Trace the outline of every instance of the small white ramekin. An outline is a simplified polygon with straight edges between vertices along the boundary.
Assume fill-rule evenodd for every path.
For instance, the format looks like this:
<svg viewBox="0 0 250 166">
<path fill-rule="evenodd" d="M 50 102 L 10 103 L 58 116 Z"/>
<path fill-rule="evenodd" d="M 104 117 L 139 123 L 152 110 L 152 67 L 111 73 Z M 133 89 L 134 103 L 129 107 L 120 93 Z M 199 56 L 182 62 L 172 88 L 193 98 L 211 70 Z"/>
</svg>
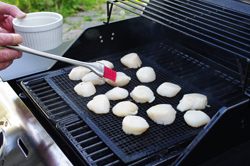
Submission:
<svg viewBox="0 0 250 166">
<path fill-rule="evenodd" d="M 20 19 L 16 18 L 13 21 L 13 26 L 15 30 L 15 33 L 22 35 L 23 41 L 21 45 L 23 45 L 40 51 L 44 51 L 53 49 L 57 47 L 62 44 L 62 31 L 63 19 L 62 15 L 52 12 L 38 12 L 34 13 L 29 13 L 24 19 Z"/>
</svg>

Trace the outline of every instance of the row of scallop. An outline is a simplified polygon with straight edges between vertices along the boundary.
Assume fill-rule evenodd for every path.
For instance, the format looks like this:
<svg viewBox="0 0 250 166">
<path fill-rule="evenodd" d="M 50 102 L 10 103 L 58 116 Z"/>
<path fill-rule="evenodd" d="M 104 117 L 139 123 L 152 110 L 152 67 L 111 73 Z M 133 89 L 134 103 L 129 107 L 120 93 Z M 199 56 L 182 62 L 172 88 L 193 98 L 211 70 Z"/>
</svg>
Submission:
<svg viewBox="0 0 250 166">
<path fill-rule="evenodd" d="M 95 96 L 92 100 L 87 103 L 87 108 L 98 114 L 104 114 L 109 112 L 110 108 L 109 100 L 119 100 L 126 99 L 129 94 L 127 90 L 121 87 L 126 85 L 130 82 L 131 78 L 122 72 L 117 72 L 117 77 L 115 82 L 108 79 L 101 78 L 87 68 L 81 67 L 74 67 L 69 74 L 69 78 L 72 80 L 83 80 L 73 88 L 78 95 L 85 97 L 93 96 L 96 92 L 95 85 L 102 85 L 106 82 L 115 87 L 104 94 Z M 210 121 L 210 117 L 206 114 L 198 109 L 204 109 L 207 104 L 207 96 L 197 93 L 185 94 L 178 104 L 177 109 L 181 111 L 187 111 L 184 115 L 184 119 L 189 126 L 195 127 L 199 127 L 206 124 Z M 116 104 L 112 109 L 113 114 L 119 117 L 124 117 L 122 124 L 122 128 L 125 133 L 137 135 L 141 134 L 147 130 L 149 126 L 145 119 L 136 115 L 138 112 L 138 106 L 132 102 L 128 101 L 123 101 Z M 138 80 L 143 83 L 152 82 L 157 78 L 153 68 L 149 67 L 141 67 L 142 63 L 139 57 L 136 53 L 130 53 L 121 58 L 121 63 L 129 68 L 140 68 L 136 73 Z M 172 124 L 176 117 L 176 110 L 169 104 L 158 104 L 148 109 L 147 111 L 148 117 L 158 124 L 167 125 Z M 130 95 L 134 101 L 138 103 L 153 102 L 155 98 L 153 91 L 149 87 L 142 85 L 138 85 L 132 91 Z M 168 82 L 164 82 L 157 88 L 156 92 L 160 95 L 166 97 L 174 97 L 181 90 L 181 86 Z M 112 69 L 114 66 L 111 62 L 104 60 L 96 62 L 102 63 L 107 67 Z"/>
</svg>

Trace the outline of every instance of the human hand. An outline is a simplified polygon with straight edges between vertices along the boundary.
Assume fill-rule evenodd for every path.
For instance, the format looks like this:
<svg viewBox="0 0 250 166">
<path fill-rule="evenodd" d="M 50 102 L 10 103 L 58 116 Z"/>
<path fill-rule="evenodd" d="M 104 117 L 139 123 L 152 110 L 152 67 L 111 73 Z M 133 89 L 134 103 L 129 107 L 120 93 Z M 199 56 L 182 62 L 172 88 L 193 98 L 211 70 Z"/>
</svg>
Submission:
<svg viewBox="0 0 250 166">
<path fill-rule="evenodd" d="M 24 13 L 16 7 L 17 6 L 7 4 L 2 2 L 0 2 L 0 46 L 11 45 L 16 45 L 22 43 L 22 38 L 19 34 L 15 34 L 12 22 L 14 18 L 19 18 L 21 19 L 26 17 L 26 14 Z M 0 70 L 2 70 L 6 68 L 12 64 L 14 59 L 21 58 L 23 53 L 15 50 L 4 48 L 5 49 L 0 49 Z"/>
</svg>

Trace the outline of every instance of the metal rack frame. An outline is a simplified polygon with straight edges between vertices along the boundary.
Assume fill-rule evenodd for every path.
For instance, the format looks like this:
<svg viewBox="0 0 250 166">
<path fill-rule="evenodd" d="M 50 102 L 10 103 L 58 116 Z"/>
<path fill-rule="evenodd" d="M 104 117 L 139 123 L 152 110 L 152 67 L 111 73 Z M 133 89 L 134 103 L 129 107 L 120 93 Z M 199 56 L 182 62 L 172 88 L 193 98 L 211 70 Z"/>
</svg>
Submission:
<svg viewBox="0 0 250 166">
<path fill-rule="evenodd" d="M 142 3 L 132 0 L 125 1 L 121 0 L 107 0 L 107 23 L 109 23 L 111 17 L 113 6 L 114 5 L 160 24 L 205 43 L 228 52 L 236 57 L 236 62 L 243 91 L 250 98 L 250 94 L 247 89 L 249 80 L 250 52 L 250 28 L 246 28 L 250 25 L 250 16 L 219 6 L 204 1 L 182 0 L 149 0 L 151 1 L 138 0 Z M 242 63 L 246 64 L 244 68 L 242 67 Z"/>
</svg>

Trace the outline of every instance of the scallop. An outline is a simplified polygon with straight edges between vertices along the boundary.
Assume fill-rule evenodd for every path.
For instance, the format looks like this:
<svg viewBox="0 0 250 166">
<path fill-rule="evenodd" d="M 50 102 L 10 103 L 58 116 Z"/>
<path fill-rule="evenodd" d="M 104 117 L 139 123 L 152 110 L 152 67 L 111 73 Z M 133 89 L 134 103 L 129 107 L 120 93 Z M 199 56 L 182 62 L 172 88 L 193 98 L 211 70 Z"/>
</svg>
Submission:
<svg viewBox="0 0 250 166">
<path fill-rule="evenodd" d="M 167 125 L 172 124 L 174 121 L 176 117 L 176 112 L 174 108 L 169 104 L 160 104 L 150 107 L 147 111 L 147 115 L 150 116 L 148 117 L 158 124 Z"/>
<path fill-rule="evenodd" d="M 129 68 L 139 68 L 141 66 L 142 62 L 139 57 L 138 54 L 134 53 L 130 53 L 124 56 L 120 59 L 122 64 Z"/>
<path fill-rule="evenodd" d="M 143 67 L 139 69 L 136 73 L 136 75 L 140 82 L 145 83 L 153 82 L 156 78 L 156 75 L 154 69 L 151 67 Z"/>
<path fill-rule="evenodd" d="M 169 82 L 164 82 L 166 83 L 163 83 L 158 87 L 156 91 L 157 91 L 158 94 L 164 97 L 170 97 L 168 98 L 176 96 L 177 94 L 181 89 L 181 87 L 180 86 Z"/>
<path fill-rule="evenodd" d="M 130 115 L 136 115 L 138 112 L 138 106 L 135 104 L 129 101 L 123 101 L 118 103 L 112 108 L 113 114 L 114 114 L 119 117 L 124 117 Z"/>
<path fill-rule="evenodd" d="M 78 83 L 74 88 L 74 91 L 79 95 L 84 97 L 88 97 L 95 94 L 96 92 L 95 86 L 90 82 L 82 82 Z"/>
<path fill-rule="evenodd" d="M 114 88 L 105 93 L 105 94 L 109 100 L 119 100 L 127 98 L 129 93 L 128 92 L 126 89 L 118 87 L 114 87 Z"/>
<path fill-rule="evenodd" d="M 177 109 L 181 111 L 181 112 L 192 109 L 192 110 L 195 109 L 205 109 L 205 108 L 207 104 L 207 97 L 204 95 L 196 93 L 192 93 L 190 94 L 185 94 L 181 100 L 180 101 L 177 107 Z"/>
<path fill-rule="evenodd" d="M 115 82 L 109 79 L 106 79 L 106 82 L 111 85 L 114 86 L 124 86 L 126 85 L 130 82 L 131 78 L 132 77 L 127 76 L 125 73 L 121 72 L 117 72 L 116 80 Z"/>
<path fill-rule="evenodd" d="M 96 61 L 102 63 L 103 64 L 107 67 L 111 69 L 115 68 L 114 67 L 113 63 L 109 61 L 105 60 L 99 60 L 101 61 Z"/>
<path fill-rule="evenodd" d="M 139 135 L 145 132 L 149 127 L 149 125 L 145 119 L 139 116 L 129 115 L 130 116 L 126 116 L 123 120 L 122 123 L 122 127 L 123 131 L 127 134 Z"/>
<path fill-rule="evenodd" d="M 199 110 L 191 110 L 187 111 L 184 115 L 184 119 L 185 121 L 189 126 L 197 128 L 198 127 L 205 125 L 210 122 L 211 119 L 210 118 L 207 114 Z"/>
<path fill-rule="evenodd" d="M 138 85 L 140 86 L 135 87 L 131 93 L 130 94 L 130 95 L 133 99 L 135 101 L 138 103 L 144 103 L 148 102 L 150 103 L 154 101 L 155 97 L 153 92 L 149 87 L 142 85 Z"/>
<path fill-rule="evenodd" d="M 93 72 L 91 72 L 89 73 L 84 76 L 83 76 L 81 80 L 84 82 L 92 82 L 94 86 L 95 85 L 101 85 L 105 84 L 105 80 L 97 75 Z"/>
<path fill-rule="evenodd" d="M 90 72 L 90 70 L 88 68 L 79 66 L 78 67 L 74 67 L 70 72 L 68 75 L 70 80 L 75 80 L 73 81 L 81 80 L 82 77 Z"/>
<path fill-rule="evenodd" d="M 97 114 L 105 114 L 109 112 L 110 108 L 110 103 L 107 97 L 105 96 L 107 95 L 101 94 L 96 96 L 93 99 L 87 103 L 87 105 L 88 109 L 92 111 Z"/>
</svg>

